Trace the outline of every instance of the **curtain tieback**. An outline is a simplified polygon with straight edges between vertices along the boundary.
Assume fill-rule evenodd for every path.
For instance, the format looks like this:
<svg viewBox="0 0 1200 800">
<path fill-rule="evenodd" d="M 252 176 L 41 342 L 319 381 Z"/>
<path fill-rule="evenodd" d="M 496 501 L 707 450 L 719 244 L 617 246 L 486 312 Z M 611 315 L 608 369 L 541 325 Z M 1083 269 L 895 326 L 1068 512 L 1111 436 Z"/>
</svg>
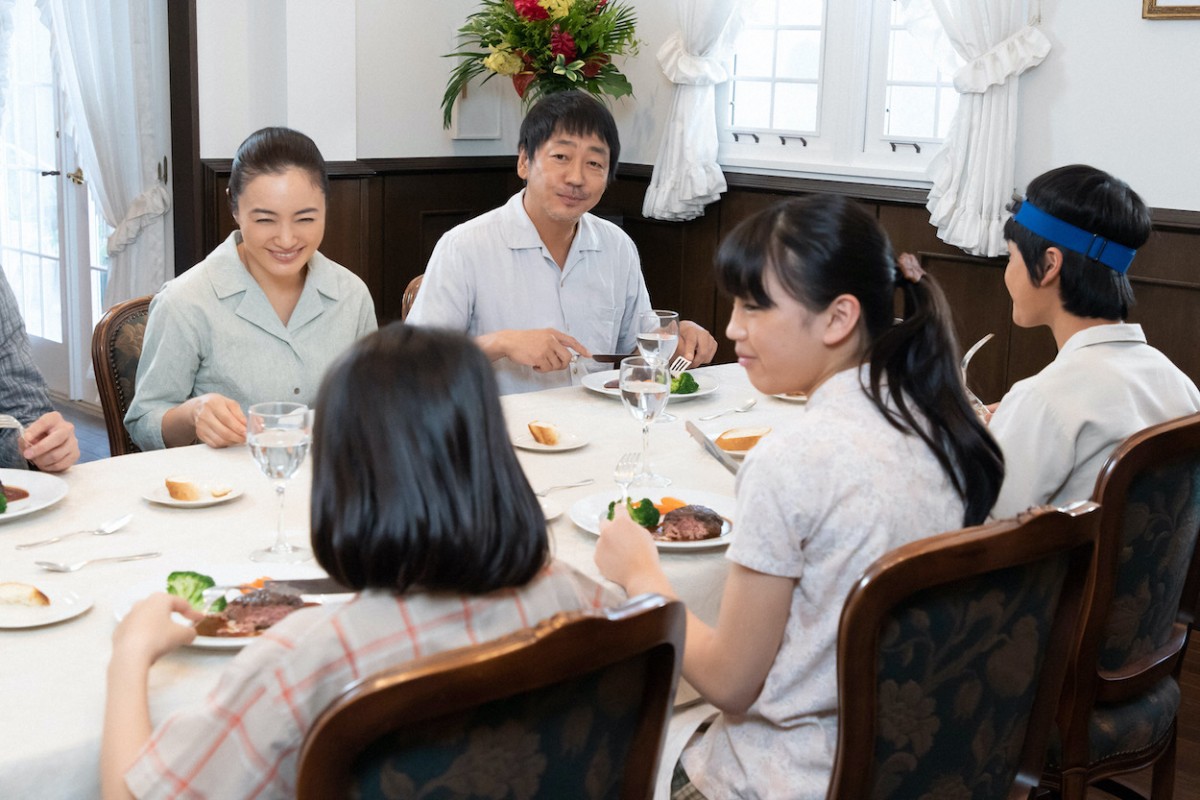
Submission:
<svg viewBox="0 0 1200 800">
<path fill-rule="evenodd" d="M 107 240 L 107 250 L 110 255 L 115 255 L 121 252 L 138 237 L 142 229 L 167 212 L 171 206 L 171 195 L 163 184 L 156 182 L 153 186 L 134 199 L 124 217 Z"/>
<path fill-rule="evenodd" d="M 658 51 L 657 56 L 661 68 L 665 76 L 675 84 L 696 85 L 714 85 L 722 83 L 728 79 L 728 73 L 722 59 L 689 53 L 685 48 L 681 34 L 677 32 L 670 37 Z"/>
<path fill-rule="evenodd" d="M 1002 84 L 1010 78 L 1017 76 L 1042 62 L 1051 49 L 1051 41 L 1036 27 L 1030 24 L 1004 40 L 981 55 L 961 67 L 954 75 L 954 87 L 960 94 L 985 92 L 990 86 Z"/>
</svg>

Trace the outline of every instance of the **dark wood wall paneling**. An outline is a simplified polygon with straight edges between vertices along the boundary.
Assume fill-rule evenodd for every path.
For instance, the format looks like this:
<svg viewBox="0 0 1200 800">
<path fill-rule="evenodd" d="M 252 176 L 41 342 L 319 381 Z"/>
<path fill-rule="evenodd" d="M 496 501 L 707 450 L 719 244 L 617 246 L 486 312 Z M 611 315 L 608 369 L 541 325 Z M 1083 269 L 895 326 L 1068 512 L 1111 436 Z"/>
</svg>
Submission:
<svg viewBox="0 0 1200 800">
<path fill-rule="evenodd" d="M 997 336 L 977 354 L 971 368 L 971 386 L 985 401 L 997 400 L 1012 383 L 1037 372 L 1055 356 L 1055 346 L 1048 329 L 1021 330 L 1011 323 L 1011 305 L 1002 279 L 1006 260 L 971 257 L 937 239 L 919 191 L 867 185 L 763 176 L 729 175 L 730 190 L 700 218 L 682 223 L 646 219 L 641 212 L 650 167 L 625 166 L 594 212 L 621 225 L 637 243 L 650 296 L 657 306 L 673 308 L 712 331 L 721 344 L 717 361 L 733 360 L 733 348 L 723 335 L 731 305 L 716 289 L 711 264 L 719 242 L 740 220 L 780 200 L 818 191 L 850 195 L 874 210 L 898 252 L 915 252 L 940 283 L 954 312 L 957 335 L 964 347 L 989 332 Z M 422 272 L 439 237 L 450 228 L 506 201 L 520 186 L 513 157 L 370 160 L 330 164 L 331 196 L 323 252 L 363 278 L 373 294 L 381 323 L 398 318 L 402 294 L 409 280 Z M 1137 257 L 1132 279 L 1138 301 L 1130 320 L 1144 325 L 1149 340 L 1200 383 L 1200 349 L 1197 345 L 1200 297 L 1200 212 L 1155 211 L 1155 234 Z M 210 250 L 234 228 L 225 197 L 230 161 L 203 161 L 204 252 Z"/>
</svg>

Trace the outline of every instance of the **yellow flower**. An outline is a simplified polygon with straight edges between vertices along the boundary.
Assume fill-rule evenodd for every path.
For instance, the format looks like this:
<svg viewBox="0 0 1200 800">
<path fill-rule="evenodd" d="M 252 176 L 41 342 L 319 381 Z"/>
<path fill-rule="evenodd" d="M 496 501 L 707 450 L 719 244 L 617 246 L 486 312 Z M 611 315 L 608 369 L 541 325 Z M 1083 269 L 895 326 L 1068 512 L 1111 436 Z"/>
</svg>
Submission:
<svg viewBox="0 0 1200 800">
<path fill-rule="evenodd" d="M 521 57 L 513 52 L 507 44 L 498 46 L 489 46 L 491 54 L 482 59 L 484 66 L 493 72 L 503 75 L 513 75 L 522 71 L 524 63 Z"/>
<path fill-rule="evenodd" d="M 538 0 L 538 4 L 548 12 L 550 18 L 555 19 L 565 17 L 569 12 L 574 0 Z"/>
</svg>

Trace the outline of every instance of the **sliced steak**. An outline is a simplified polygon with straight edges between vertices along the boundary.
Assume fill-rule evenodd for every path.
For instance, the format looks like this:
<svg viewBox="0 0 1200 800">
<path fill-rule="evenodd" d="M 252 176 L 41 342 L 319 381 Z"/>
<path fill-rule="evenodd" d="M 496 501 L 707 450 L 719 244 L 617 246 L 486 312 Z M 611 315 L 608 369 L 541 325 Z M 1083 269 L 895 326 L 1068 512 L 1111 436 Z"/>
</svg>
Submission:
<svg viewBox="0 0 1200 800">
<path fill-rule="evenodd" d="M 656 538 L 669 541 L 693 541 L 718 537 L 722 531 L 724 519 L 710 508 L 700 505 L 687 505 L 668 512 L 663 518 Z"/>
<path fill-rule="evenodd" d="M 225 611 L 226 616 L 238 629 L 262 630 L 270 627 L 304 604 L 299 596 L 286 594 L 265 590 L 257 590 L 230 600 Z"/>
</svg>

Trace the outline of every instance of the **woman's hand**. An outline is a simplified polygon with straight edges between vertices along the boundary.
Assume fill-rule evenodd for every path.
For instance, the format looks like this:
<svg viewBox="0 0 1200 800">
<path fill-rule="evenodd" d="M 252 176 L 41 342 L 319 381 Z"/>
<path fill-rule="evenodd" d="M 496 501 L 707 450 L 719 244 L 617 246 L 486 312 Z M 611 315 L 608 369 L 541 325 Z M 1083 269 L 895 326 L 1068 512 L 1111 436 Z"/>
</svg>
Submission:
<svg viewBox="0 0 1200 800">
<path fill-rule="evenodd" d="M 215 448 L 219 448 L 246 443 L 246 419 L 239 404 L 232 399 L 216 393 L 208 393 L 187 401 L 192 404 L 191 413 L 196 439 Z"/>
<path fill-rule="evenodd" d="M 164 593 L 156 593 L 136 603 L 113 632 L 113 661 L 128 669 L 146 670 L 162 656 L 192 641 L 196 635 L 194 627 L 179 624 L 172 619 L 172 613 L 178 613 L 193 621 L 201 619 L 204 615 L 194 609 L 186 599 Z"/>
<path fill-rule="evenodd" d="M 600 534 L 593 560 L 604 577 L 622 586 L 630 596 L 647 592 L 655 592 L 671 597 L 673 593 L 665 576 L 662 571 L 657 549 L 649 532 L 632 521 L 624 504 L 619 502 L 614 506 L 614 520 L 600 523 Z"/>
</svg>

